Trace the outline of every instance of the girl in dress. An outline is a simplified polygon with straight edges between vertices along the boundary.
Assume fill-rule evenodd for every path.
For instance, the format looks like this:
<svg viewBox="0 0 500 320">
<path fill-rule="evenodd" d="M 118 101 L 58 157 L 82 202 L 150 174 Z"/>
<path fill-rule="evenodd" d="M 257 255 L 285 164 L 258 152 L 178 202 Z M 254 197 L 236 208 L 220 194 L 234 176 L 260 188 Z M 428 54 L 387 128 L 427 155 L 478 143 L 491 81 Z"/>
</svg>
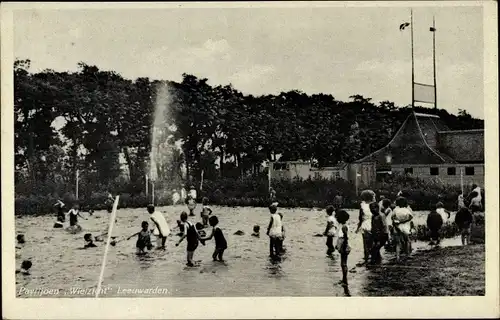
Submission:
<svg viewBox="0 0 500 320">
<path fill-rule="evenodd" d="M 333 215 L 334 211 L 335 211 L 333 206 L 328 206 L 326 209 L 327 216 L 328 214 L 326 228 L 323 234 L 323 235 L 327 237 L 326 245 L 327 247 L 327 256 L 331 257 L 335 250 L 334 243 L 334 239 L 337 235 L 338 227 L 338 223 Z"/>
<path fill-rule="evenodd" d="M 372 215 L 369 205 L 375 201 L 375 193 L 371 190 L 363 190 L 360 196 L 362 201 L 359 216 L 359 221 L 356 232 L 357 234 L 361 229 L 363 239 L 364 259 L 364 263 L 368 262 L 370 256 L 370 252 L 372 248 L 373 242 L 371 231 L 371 221 Z"/>
</svg>

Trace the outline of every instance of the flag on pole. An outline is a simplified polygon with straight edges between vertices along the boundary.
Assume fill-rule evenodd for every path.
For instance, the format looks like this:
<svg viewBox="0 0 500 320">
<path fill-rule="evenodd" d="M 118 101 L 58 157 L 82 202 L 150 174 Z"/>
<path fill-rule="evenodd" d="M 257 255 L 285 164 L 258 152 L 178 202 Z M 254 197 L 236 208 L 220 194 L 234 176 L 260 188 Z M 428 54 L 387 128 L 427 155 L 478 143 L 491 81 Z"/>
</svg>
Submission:
<svg viewBox="0 0 500 320">
<path fill-rule="evenodd" d="M 400 25 L 400 31 L 403 31 L 406 27 L 410 26 L 410 23 L 408 22 L 406 22 Z"/>
<path fill-rule="evenodd" d="M 417 83 L 416 82 L 413 84 L 414 88 L 414 100 L 419 102 L 428 103 L 435 103 L 436 99 L 435 98 L 435 93 L 434 86 L 425 84 Z"/>
</svg>

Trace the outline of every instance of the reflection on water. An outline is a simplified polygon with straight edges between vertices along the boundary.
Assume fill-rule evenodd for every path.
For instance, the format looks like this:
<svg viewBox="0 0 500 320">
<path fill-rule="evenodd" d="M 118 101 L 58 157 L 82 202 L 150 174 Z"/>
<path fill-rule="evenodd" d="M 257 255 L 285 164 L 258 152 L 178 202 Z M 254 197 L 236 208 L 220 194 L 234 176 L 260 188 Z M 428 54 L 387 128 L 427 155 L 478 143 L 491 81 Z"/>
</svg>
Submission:
<svg viewBox="0 0 500 320">
<path fill-rule="evenodd" d="M 304 209 L 281 209 L 287 229 L 286 251 L 279 261 L 269 259 L 269 240 L 263 233 L 260 238 L 251 236 L 253 225 L 260 225 L 263 229 L 270 220 L 267 208 L 239 208 L 213 207 L 214 213 L 219 217 L 220 225 L 228 242 L 228 248 L 224 254 L 225 263 L 211 261 L 214 248 L 213 240 L 199 246 L 194 256 L 197 265 L 193 268 L 186 267 L 186 242 L 176 248 L 176 220 L 185 208 L 181 206 L 158 208 L 167 214 L 167 219 L 172 229 L 172 236 L 167 239 L 167 250 L 153 250 L 144 255 L 136 255 L 135 239 L 122 240 L 140 230 L 141 221 L 150 221 L 146 209 L 120 209 L 117 213 L 117 222 L 112 233 L 120 242 L 109 248 L 103 285 L 112 289 L 104 296 L 121 296 L 124 289 L 164 288 L 160 294 L 152 295 L 190 297 L 227 296 L 333 296 L 360 295 L 368 270 L 364 267 L 352 269 L 363 258 L 361 236 L 350 232 L 350 242 L 352 249 L 348 262 L 349 270 L 349 288 L 344 288 L 338 283 L 341 279 L 340 257 L 336 253 L 333 258 L 326 256 L 325 238 L 313 236 L 325 229 L 326 213 Z M 109 221 L 107 212 L 101 211 L 80 222 L 84 231 L 74 235 L 62 229 L 52 229 L 55 216 L 25 217 L 16 219 L 16 232 L 26 234 L 26 243 L 16 250 L 16 266 L 20 266 L 22 260 L 31 259 L 33 263 L 30 276 L 17 275 L 18 296 L 27 297 L 34 295 L 19 294 L 19 288 L 56 288 L 67 292 L 73 288 L 96 288 L 104 251 L 105 242 L 96 242 L 97 247 L 84 250 L 75 250 L 83 246 L 83 235 L 88 232 L 95 236 L 107 231 Z M 351 213 L 350 229 L 355 231 L 357 214 L 354 209 Z M 423 223 L 426 216 L 417 214 L 416 223 Z M 240 236 L 233 234 L 240 229 L 246 233 Z M 147 296 L 137 292 L 127 296 Z M 417 244 L 416 249 L 427 246 L 427 244 Z M 50 295 L 44 295 L 48 297 L 61 297 Z"/>
</svg>

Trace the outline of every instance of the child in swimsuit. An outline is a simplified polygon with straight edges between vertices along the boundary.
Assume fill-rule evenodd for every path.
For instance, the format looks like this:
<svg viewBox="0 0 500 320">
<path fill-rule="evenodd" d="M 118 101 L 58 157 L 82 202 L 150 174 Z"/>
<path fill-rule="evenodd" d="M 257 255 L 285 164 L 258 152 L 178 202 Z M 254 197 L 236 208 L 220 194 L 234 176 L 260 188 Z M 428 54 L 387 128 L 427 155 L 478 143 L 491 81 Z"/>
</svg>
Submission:
<svg viewBox="0 0 500 320">
<path fill-rule="evenodd" d="M 176 244 L 177 247 L 186 237 L 187 239 L 187 267 L 194 267 L 193 259 L 194 253 L 198 246 L 199 239 L 199 235 L 196 229 L 194 224 L 188 221 L 188 216 L 184 211 L 180 217 L 184 225 L 184 233 Z"/>
<path fill-rule="evenodd" d="M 337 235 L 338 224 L 333 215 L 334 211 L 334 207 L 333 206 L 329 206 L 326 208 L 326 212 L 328 216 L 327 221 L 326 228 L 323 234 L 323 235 L 327 237 L 326 245 L 327 247 L 327 256 L 332 256 L 335 250 L 334 243 L 334 239 Z"/>
<path fill-rule="evenodd" d="M 347 290 L 348 283 L 347 278 L 348 268 L 347 264 L 348 260 L 348 256 L 351 250 L 351 249 L 348 243 L 349 235 L 349 228 L 347 222 L 349 219 L 349 214 L 344 210 L 337 210 L 335 217 L 339 225 L 339 230 L 337 242 L 336 247 L 341 256 L 342 279 L 341 283 Z"/>
<path fill-rule="evenodd" d="M 456 213 L 455 218 L 455 223 L 461 231 L 461 236 L 462 244 L 467 246 L 470 242 L 472 223 L 473 225 L 473 216 L 469 209 L 464 207 L 463 207 Z"/>
<path fill-rule="evenodd" d="M 149 228 L 149 225 L 147 221 L 143 221 L 141 224 L 141 230 L 127 238 L 127 240 L 135 236 L 138 236 L 137 240 L 136 245 L 137 254 L 141 254 L 145 253 L 145 249 L 152 250 L 153 246 L 151 242 L 151 233 L 148 228 Z"/>
<path fill-rule="evenodd" d="M 217 258 L 221 262 L 223 262 L 223 254 L 227 247 L 227 242 L 224 236 L 222 231 L 218 225 L 219 222 L 217 216 L 211 216 L 209 219 L 209 224 L 213 227 L 212 231 L 210 235 L 205 237 L 200 237 L 201 241 L 209 240 L 213 237 L 215 241 L 215 248 L 214 252 L 212 256 L 213 257 L 213 261 L 217 261 Z"/>
<path fill-rule="evenodd" d="M 70 227 L 74 227 L 78 225 L 78 217 L 80 217 L 83 219 L 88 220 L 88 219 L 84 217 L 80 214 L 79 207 L 79 206 L 76 202 L 73 206 L 73 208 L 68 212 L 70 219 Z"/>
<path fill-rule="evenodd" d="M 372 263 L 377 263 L 381 262 L 381 256 L 380 251 L 387 241 L 388 240 L 389 232 L 387 225 L 386 218 L 384 214 L 379 212 L 380 208 L 379 204 L 375 202 L 370 204 L 370 208 L 372 215 L 372 229 L 373 245 L 371 253 L 371 257 Z"/>
<path fill-rule="evenodd" d="M 203 224 L 204 227 L 208 226 L 208 223 L 209 217 L 212 213 L 212 211 L 208 204 L 209 201 L 207 197 L 204 197 L 202 201 L 203 207 L 201 212 L 201 216 Z"/>
</svg>

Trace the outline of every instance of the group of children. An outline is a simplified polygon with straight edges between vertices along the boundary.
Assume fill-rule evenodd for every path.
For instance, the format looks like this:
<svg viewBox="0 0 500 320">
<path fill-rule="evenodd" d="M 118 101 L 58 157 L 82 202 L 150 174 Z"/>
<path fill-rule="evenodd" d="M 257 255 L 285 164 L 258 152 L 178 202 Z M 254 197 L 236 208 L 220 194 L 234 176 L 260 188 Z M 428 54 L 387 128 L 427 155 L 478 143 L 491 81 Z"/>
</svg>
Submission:
<svg viewBox="0 0 500 320">
<path fill-rule="evenodd" d="M 380 197 L 380 201 L 376 203 L 376 194 L 371 190 L 365 190 L 360 194 L 361 200 L 358 223 L 356 233 L 362 233 L 364 261 L 358 265 L 381 262 L 380 249 L 387 245 L 395 248 L 396 259 L 399 263 L 401 254 L 409 255 L 412 250 L 412 239 L 417 231 L 413 222 L 413 212 L 406 198 L 399 194 L 394 204 L 383 196 Z M 459 209 L 455 217 L 454 222 L 460 230 L 463 244 L 469 244 L 472 224 L 474 220 L 474 213 L 482 210 L 482 201 L 481 190 L 477 185 L 473 185 L 473 190 L 466 200 L 463 195 L 459 195 Z M 338 243 L 343 239 L 347 240 L 347 234 L 340 230 L 348 217 L 337 203 L 335 207 L 330 205 L 326 210 L 328 216 L 326 228 L 323 234 L 326 238 L 327 255 L 331 256 L 336 249 L 347 258 L 348 251 L 340 251 Z M 430 245 L 439 245 L 443 225 L 450 220 L 451 213 L 445 209 L 442 202 L 438 202 L 427 218 L 427 226 L 431 240 Z M 334 237 L 338 237 L 337 246 L 334 246 Z M 464 206 L 466 201 L 470 203 L 468 207 Z"/>
</svg>

